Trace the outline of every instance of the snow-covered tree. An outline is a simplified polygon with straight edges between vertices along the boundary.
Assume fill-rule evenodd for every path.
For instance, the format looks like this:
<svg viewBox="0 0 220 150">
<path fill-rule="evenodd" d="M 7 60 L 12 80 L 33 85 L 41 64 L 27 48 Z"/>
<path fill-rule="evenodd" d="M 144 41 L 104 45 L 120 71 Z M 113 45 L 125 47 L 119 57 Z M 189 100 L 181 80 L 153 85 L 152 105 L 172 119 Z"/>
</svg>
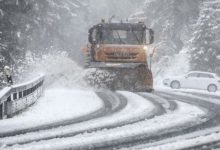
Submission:
<svg viewBox="0 0 220 150">
<path fill-rule="evenodd" d="M 4 0 L 0 1 L 0 58 L 1 56 L 0 63 L 0 71 L 2 75 L 2 70 L 5 64 L 11 66 L 17 63 L 21 62 L 25 53 L 24 49 L 26 44 L 25 40 L 19 40 L 20 36 L 21 36 L 21 32 L 25 33 L 27 31 L 25 30 L 24 29 L 23 22 L 27 21 L 27 19 L 25 16 L 26 14 L 29 10 L 29 3 L 28 3 L 24 0 L 18 0 L 20 1 L 13 0 L 9 1 Z"/>
<path fill-rule="evenodd" d="M 84 22 L 87 15 L 86 11 L 87 9 L 87 5 L 84 0 L 39 0 L 1 0 L 0 3 L 0 61 L 1 59 L 0 72 L 1 72 L 4 65 L 11 65 L 15 66 L 14 71 L 15 75 L 23 71 L 26 66 L 26 62 L 25 60 L 28 51 L 28 57 L 32 56 L 34 58 L 37 54 L 39 58 L 43 53 L 47 53 L 55 51 L 67 51 L 76 61 L 80 61 L 80 48 L 84 40 L 87 35 L 87 31 L 84 27 L 86 23 Z"/>
<path fill-rule="evenodd" d="M 124 21 L 133 13 L 139 9 L 141 9 L 144 0 L 89 0 L 89 23 L 92 24 L 99 22 L 102 19 L 107 19 L 107 20 L 112 16 L 114 15 L 115 16 L 114 21 L 120 21 L 120 20 Z"/>
<path fill-rule="evenodd" d="M 181 60 L 188 60 L 185 58 L 181 58 L 186 56 L 187 55 L 180 54 L 191 37 L 192 26 L 197 19 L 199 12 L 199 4 L 202 2 L 199 0 L 145 0 L 143 7 L 143 9 L 131 15 L 131 20 L 136 21 L 140 20 L 145 22 L 146 25 L 154 30 L 155 34 L 156 57 L 154 58 L 153 69 L 155 75 L 162 76 L 169 74 L 169 68 L 173 66 L 173 63 L 177 64 L 184 62 Z M 176 74 L 174 70 L 178 70 L 177 68 L 173 68 L 173 73 Z M 178 62 L 175 62 L 180 59 L 182 59 Z"/>
<path fill-rule="evenodd" d="M 157 45 L 160 45 L 158 46 L 159 52 L 159 57 L 162 56 L 167 55 L 171 56 L 178 53 L 183 47 L 186 39 L 187 41 L 189 37 L 190 36 L 188 36 L 191 28 L 190 26 L 192 22 L 196 19 L 198 13 L 199 7 L 198 2 L 199 4 L 199 0 L 180 0 L 182 1 L 176 0 L 146 0 L 145 5 L 143 9 L 144 20 L 147 25 L 155 30 L 156 40 Z"/>
<path fill-rule="evenodd" d="M 193 70 L 199 70 L 216 72 L 220 73 L 219 67 L 220 65 L 220 25 L 219 27 L 220 21 L 220 2 L 216 0 L 204 0 L 201 6 L 201 9 L 198 21 L 197 22 L 194 27 L 194 30 L 193 37 L 191 40 L 191 45 L 190 49 L 191 57 L 191 66 Z"/>
</svg>

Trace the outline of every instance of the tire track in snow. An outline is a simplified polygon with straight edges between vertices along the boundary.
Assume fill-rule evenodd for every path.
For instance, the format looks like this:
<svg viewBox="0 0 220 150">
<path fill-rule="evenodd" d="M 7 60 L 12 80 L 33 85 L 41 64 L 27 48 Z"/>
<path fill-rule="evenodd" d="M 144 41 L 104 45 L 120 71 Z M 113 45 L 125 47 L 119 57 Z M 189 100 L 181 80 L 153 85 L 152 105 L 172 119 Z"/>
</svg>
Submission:
<svg viewBox="0 0 220 150">
<path fill-rule="evenodd" d="M 90 114 L 83 116 L 66 120 L 58 122 L 50 123 L 52 124 L 47 124 L 31 128 L 24 129 L 7 132 L 0 132 L 0 138 L 8 137 L 17 135 L 24 134 L 31 132 L 36 132 L 41 130 L 45 130 L 53 128 L 56 128 L 61 126 L 65 126 L 78 123 L 81 122 L 87 121 L 92 119 L 104 116 L 118 111 L 124 107 L 126 106 L 126 100 L 118 99 L 112 101 L 111 98 L 113 98 L 113 96 L 109 96 L 112 94 L 108 94 L 109 98 L 104 98 L 106 94 L 104 93 L 111 93 L 106 91 L 104 92 L 96 92 L 96 93 L 102 100 L 104 104 L 105 105 L 101 108 Z M 118 101 L 120 102 L 117 102 Z"/>
<path fill-rule="evenodd" d="M 183 134 L 189 130 L 193 130 L 193 129 L 201 126 L 207 123 L 207 125 L 210 120 L 213 120 L 209 118 L 215 117 L 213 115 L 213 113 L 211 113 L 205 118 L 201 117 L 202 121 L 203 119 L 205 120 L 200 122 L 202 123 L 197 124 L 193 124 L 184 126 L 184 125 L 176 127 L 176 129 L 174 126 L 173 130 L 167 130 L 167 132 L 161 134 L 161 133 L 156 134 L 149 137 L 144 138 L 140 140 L 134 140 L 131 142 L 127 142 L 114 147 L 116 149 L 129 149 L 133 147 L 147 143 L 155 142 L 158 141 L 171 137 Z M 166 95 L 167 93 L 154 92 L 150 94 L 148 93 L 141 93 L 140 95 L 150 98 L 155 101 L 167 101 L 169 104 L 169 106 L 166 105 L 168 104 L 164 104 L 164 105 L 159 102 L 162 106 L 163 105 L 163 109 L 168 110 L 169 113 L 169 110 L 175 111 L 178 107 L 177 103 L 174 101 L 181 101 L 187 103 L 188 103 L 187 99 L 182 97 L 181 96 L 181 100 L 178 96 L 168 95 L 170 94 Z M 190 105 L 195 106 L 197 106 L 193 103 L 189 103 Z M 201 108 L 207 112 L 207 109 L 204 109 L 204 107 L 199 107 Z M 111 145 L 110 147 L 105 148 L 106 150 L 111 149 Z M 185 123 L 188 124 L 189 122 Z M 101 150 L 103 148 L 99 149 Z"/>
<path fill-rule="evenodd" d="M 76 126 L 81 126 L 82 128 L 77 130 L 77 129 L 70 132 L 66 131 L 68 132 L 60 131 L 64 128 L 58 128 L 56 132 L 59 132 L 60 132 L 60 135 L 53 132 L 53 136 L 48 133 L 46 136 L 43 132 L 43 135 L 39 136 L 36 139 L 34 133 L 32 133 L 32 136 L 23 135 L 24 140 L 22 142 L 22 135 L 20 136 L 15 137 L 14 142 L 12 142 L 13 138 L 7 138 L 7 143 L 5 143 L 9 146 L 16 144 L 26 144 L 34 141 L 47 140 L 55 138 L 65 138 L 74 136 L 78 134 L 81 134 L 85 132 L 89 133 L 94 132 L 105 129 L 110 129 L 133 123 L 138 122 L 147 118 L 152 118 L 152 116 L 154 116 L 153 108 L 152 110 L 145 109 L 148 108 L 142 104 L 146 104 L 145 100 L 140 100 L 144 102 L 138 102 L 138 100 L 130 100 L 128 105 L 122 110 L 115 114 L 104 116 L 102 116 L 104 117 L 99 119 L 99 118 L 92 120 L 86 124 L 83 122 L 79 125 L 76 124 L 74 127 L 68 127 L 70 128 L 74 128 Z M 124 98 L 123 93 L 117 93 L 118 96 L 123 99 L 129 99 L 129 97 L 125 97 Z M 101 95 L 102 98 L 109 98 L 109 95 L 103 95 L 103 92 Z M 0 141 L 4 143 L 5 141 L 4 139 L 0 139 Z M 129 110 L 131 111 L 130 114 L 126 114 L 130 111 Z M 123 118 L 124 114 L 127 117 Z M 100 124 L 98 121 L 100 121 L 101 120 Z"/>
<path fill-rule="evenodd" d="M 216 125 L 216 119 L 218 120 L 220 117 L 216 113 L 216 109 L 220 109 L 216 107 L 214 109 L 213 107 L 213 103 L 205 102 L 201 101 L 201 99 L 193 97 L 191 97 L 187 95 L 183 96 L 184 95 L 180 95 L 173 93 L 155 92 L 159 95 L 163 97 L 165 97 L 171 99 L 180 101 L 196 106 L 204 110 L 206 113 L 207 114 L 205 119 L 207 120 L 201 124 L 194 126 L 190 128 L 185 129 L 171 134 L 166 136 L 169 137 L 176 136 L 180 134 L 184 134 L 192 132 L 203 129 L 210 127 L 212 127 Z M 212 110 L 210 110 L 210 107 L 212 107 Z"/>
<path fill-rule="evenodd" d="M 176 97 L 176 100 L 182 101 L 199 107 L 206 110 L 208 115 L 209 119 L 204 126 L 211 127 L 218 125 L 220 125 L 220 101 L 216 100 L 209 100 L 207 97 L 199 96 L 193 94 L 189 94 L 178 92 L 170 92 L 158 91 L 157 94 L 161 96 L 169 98 Z M 210 98 L 209 95 L 208 97 Z"/>
<path fill-rule="evenodd" d="M 215 133 L 217 137 L 219 137 L 219 135 L 220 129 L 217 129 L 213 128 L 214 127 L 218 127 L 220 124 L 220 100 L 219 102 L 220 96 L 211 94 L 208 93 L 208 94 L 203 93 L 194 91 L 181 91 L 175 91 L 175 92 L 178 96 L 179 94 L 181 95 L 183 94 L 194 99 L 200 99 L 200 101 L 198 104 L 205 106 L 211 110 L 214 111 L 215 116 L 207 122 L 202 125 L 202 127 L 198 127 L 198 129 L 192 129 L 196 134 L 197 135 L 193 135 L 193 131 L 190 135 L 192 134 L 192 137 L 188 137 L 186 134 L 186 139 L 183 139 L 186 141 L 185 146 L 181 146 L 183 145 L 179 146 L 184 148 L 177 148 L 175 149 L 192 150 L 200 150 L 219 149 L 220 147 L 220 142 L 219 138 L 217 138 L 213 137 L 215 136 Z M 201 133 L 196 132 L 199 130 L 204 130 L 204 133 L 200 131 Z M 213 139 L 211 140 L 203 140 L 209 138 Z M 191 146 L 189 145 L 190 141 L 194 141 L 195 142 L 191 142 Z M 212 132 L 212 127 L 213 129 L 213 131 Z M 210 128 L 210 132 L 209 130 Z"/>
<path fill-rule="evenodd" d="M 106 113 L 102 113 L 102 115 L 98 117 L 100 117 L 107 116 L 112 114 L 115 113 L 116 113 L 126 107 L 127 103 L 126 97 L 125 99 L 122 95 L 121 95 L 117 93 L 115 93 L 108 91 L 98 91 L 100 92 L 96 92 L 96 93 L 103 101 L 108 102 L 108 107 L 106 107 L 105 112 Z"/>
<path fill-rule="evenodd" d="M 212 142 L 208 141 L 210 142 L 201 142 L 199 143 L 198 141 L 196 145 L 189 146 L 185 148 L 181 149 L 184 150 L 219 150 L 220 146 L 220 144 L 219 135 L 217 137 L 218 139 L 215 138 L 216 137 L 211 137 L 211 134 L 210 137 L 208 136 L 205 137 L 205 139 L 209 138 L 213 138 L 212 140 L 213 140 Z M 212 133 L 215 134 L 219 134 L 219 131 L 218 133 Z"/>
<path fill-rule="evenodd" d="M 40 146 L 45 146 L 46 149 L 51 146 L 54 148 L 61 149 L 65 148 L 70 149 L 106 149 L 119 148 L 125 145 L 139 143 L 144 141 L 141 140 L 147 141 L 145 140 L 151 141 L 153 137 L 159 135 L 157 134 L 163 135 L 172 132 L 180 130 L 183 128 L 187 128 L 201 123 L 205 120 L 199 120 L 204 114 L 202 110 L 197 108 L 196 106 L 192 106 L 188 104 L 180 103 L 178 101 L 178 109 L 172 112 L 172 111 L 167 114 L 152 119 L 139 122 L 115 128 L 108 130 L 100 130 L 96 132 L 88 133 L 71 137 L 65 138 L 59 138 L 46 141 L 41 141 L 38 143 L 32 143 L 25 145 L 21 145 L 15 148 L 28 148 L 28 146 L 35 148 L 40 148 Z M 198 115 L 202 112 L 202 116 L 194 116 L 194 114 L 185 114 L 185 107 L 190 107 L 189 112 L 194 111 L 198 113 Z M 158 122 L 168 120 L 166 119 L 171 119 L 173 124 L 171 125 L 167 122 L 161 126 L 160 124 L 158 127 Z M 99 140 L 94 143 L 87 143 L 93 139 Z M 122 137 L 118 137 L 116 136 L 122 133 Z M 157 126 L 155 130 L 152 124 Z M 50 145 L 50 143 L 54 143 L 56 145 Z M 61 147 L 66 144 L 66 147 Z M 72 144 L 68 145 L 68 143 L 69 142 Z M 198 119 L 198 122 L 194 120 Z M 114 135 L 117 138 L 113 138 Z M 102 142 L 103 139 L 106 142 Z M 181 118 L 179 117 L 185 115 Z"/>
<path fill-rule="evenodd" d="M 212 130 L 208 131 L 205 131 L 219 124 L 219 121 L 216 122 L 216 120 L 219 120 L 219 115 L 218 115 L 220 107 L 214 103 L 210 102 L 204 98 L 211 98 L 211 95 L 206 95 L 202 94 L 202 97 L 197 96 L 198 94 L 191 93 L 185 94 L 185 92 L 183 92 L 184 94 L 178 92 L 174 92 L 156 91 L 155 93 L 160 96 L 165 98 L 181 101 L 195 105 L 203 109 L 205 108 L 207 112 L 207 121 L 203 123 L 196 126 L 192 126 L 192 127 L 175 132 L 168 134 L 151 141 L 152 144 L 147 144 L 150 142 L 145 142 L 145 144 L 140 144 L 140 146 L 133 146 L 134 149 L 143 149 L 147 148 L 154 149 L 155 145 L 155 149 L 159 149 L 165 145 L 166 145 L 166 142 L 172 142 L 177 140 L 179 140 L 173 137 L 179 137 L 181 141 L 186 137 L 186 141 L 189 137 L 189 141 L 190 140 L 197 137 L 205 135 L 210 134 Z M 198 146 L 192 146 L 191 149 L 201 149 L 205 148 L 206 149 L 210 149 L 209 145 L 212 145 L 212 143 L 208 144 L 207 143 L 205 144 L 194 144 Z M 214 134 L 216 131 L 216 129 L 213 129 Z M 161 145 L 157 147 L 157 143 Z M 185 149 L 190 149 L 190 146 Z M 174 148 L 177 149 L 182 149 L 180 148 Z M 213 97 L 216 98 L 216 96 Z M 213 142 L 216 143 L 216 141 Z M 203 131 L 205 132 L 200 132 Z M 170 148 L 173 146 L 169 147 Z"/>
<path fill-rule="evenodd" d="M 150 93 L 137 93 L 140 95 L 144 97 L 149 100 L 155 104 L 159 107 L 160 111 L 162 111 L 162 110 L 166 112 L 173 111 L 177 109 L 177 105 L 175 101 L 172 101 L 164 98 L 157 95 L 156 95 L 152 92 L 153 93 L 148 94 Z"/>
</svg>

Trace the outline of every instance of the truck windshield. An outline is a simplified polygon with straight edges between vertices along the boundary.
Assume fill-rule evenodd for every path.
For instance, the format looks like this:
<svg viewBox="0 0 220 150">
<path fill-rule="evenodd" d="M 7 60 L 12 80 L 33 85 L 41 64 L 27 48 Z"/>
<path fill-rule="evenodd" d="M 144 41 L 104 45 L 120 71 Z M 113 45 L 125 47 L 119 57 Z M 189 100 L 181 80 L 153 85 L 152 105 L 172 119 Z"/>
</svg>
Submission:
<svg viewBox="0 0 220 150">
<path fill-rule="evenodd" d="M 101 38 L 100 39 L 101 43 L 106 44 L 126 44 L 137 45 L 144 44 L 145 38 L 145 32 L 141 31 L 133 30 L 129 31 L 123 30 L 102 30 L 100 34 L 101 34 Z"/>
</svg>

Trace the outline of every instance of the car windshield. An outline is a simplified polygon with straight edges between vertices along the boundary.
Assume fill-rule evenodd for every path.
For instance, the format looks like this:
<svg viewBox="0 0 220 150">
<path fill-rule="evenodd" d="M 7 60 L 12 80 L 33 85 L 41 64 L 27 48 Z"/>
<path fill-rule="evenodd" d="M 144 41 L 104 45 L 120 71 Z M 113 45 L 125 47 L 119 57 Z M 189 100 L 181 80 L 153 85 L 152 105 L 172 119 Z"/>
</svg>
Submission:
<svg viewBox="0 0 220 150">
<path fill-rule="evenodd" d="M 188 77 L 198 77 L 198 73 L 190 73 L 189 72 Z"/>
</svg>

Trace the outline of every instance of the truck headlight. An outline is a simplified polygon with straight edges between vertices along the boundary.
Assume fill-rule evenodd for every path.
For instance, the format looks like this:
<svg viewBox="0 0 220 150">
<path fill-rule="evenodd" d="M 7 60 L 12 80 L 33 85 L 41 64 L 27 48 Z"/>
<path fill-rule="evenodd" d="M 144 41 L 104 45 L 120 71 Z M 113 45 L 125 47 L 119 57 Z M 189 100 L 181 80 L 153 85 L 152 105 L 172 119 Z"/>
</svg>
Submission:
<svg viewBox="0 0 220 150">
<path fill-rule="evenodd" d="M 143 47 L 144 50 L 148 50 L 148 47 L 146 46 Z"/>
</svg>

